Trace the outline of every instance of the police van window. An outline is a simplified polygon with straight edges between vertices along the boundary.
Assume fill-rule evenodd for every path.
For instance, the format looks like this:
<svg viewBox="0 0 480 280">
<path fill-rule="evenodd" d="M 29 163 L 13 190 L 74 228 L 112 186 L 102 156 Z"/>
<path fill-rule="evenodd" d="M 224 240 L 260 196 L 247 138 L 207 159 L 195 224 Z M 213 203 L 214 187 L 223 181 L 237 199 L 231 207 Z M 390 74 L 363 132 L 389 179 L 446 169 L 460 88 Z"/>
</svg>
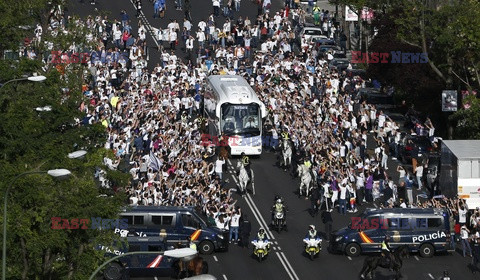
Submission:
<svg viewBox="0 0 480 280">
<path fill-rule="evenodd" d="M 152 223 L 156 225 L 160 225 L 162 224 L 161 219 L 162 221 L 162 216 L 153 216 L 152 214 Z"/>
<path fill-rule="evenodd" d="M 440 218 L 428 218 L 428 228 L 437 228 L 442 226 L 442 219 Z"/>
<path fill-rule="evenodd" d="M 132 252 L 141 251 L 140 245 L 135 245 L 129 244 L 129 252 Z"/>
<path fill-rule="evenodd" d="M 392 229 L 396 229 L 400 230 L 403 229 L 407 230 L 411 229 L 409 223 L 409 218 L 389 218 L 388 221 L 388 228 Z"/>
<path fill-rule="evenodd" d="M 133 216 L 122 216 L 122 219 L 127 219 L 127 223 L 128 225 L 132 225 L 133 223 Z"/>
<path fill-rule="evenodd" d="M 144 217 L 142 216 L 134 216 L 134 224 L 137 225 L 143 225 L 144 223 Z"/>
<path fill-rule="evenodd" d="M 182 214 L 182 222 L 183 226 L 195 228 L 197 228 L 199 227 L 199 223 L 190 215 L 184 214 Z"/>
<path fill-rule="evenodd" d="M 162 221 L 162 225 L 167 226 L 172 226 L 173 224 L 173 217 L 175 216 L 163 216 Z"/>
</svg>

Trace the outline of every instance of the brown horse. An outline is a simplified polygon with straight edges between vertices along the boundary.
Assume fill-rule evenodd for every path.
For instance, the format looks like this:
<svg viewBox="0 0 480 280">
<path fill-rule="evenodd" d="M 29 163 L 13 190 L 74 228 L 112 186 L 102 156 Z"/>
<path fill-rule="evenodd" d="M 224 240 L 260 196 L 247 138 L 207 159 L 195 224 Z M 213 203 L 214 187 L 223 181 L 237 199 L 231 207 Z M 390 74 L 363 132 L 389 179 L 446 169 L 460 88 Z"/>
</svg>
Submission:
<svg viewBox="0 0 480 280">
<path fill-rule="evenodd" d="M 187 267 L 189 276 L 195 276 L 208 273 L 208 265 L 206 261 L 204 261 L 202 257 L 196 256 L 196 257 L 189 261 L 188 265 Z"/>
<path fill-rule="evenodd" d="M 229 154 L 228 150 L 224 147 L 221 147 L 219 153 L 219 158 L 221 159 L 225 159 L 225 160 L 229 158 Z"/>
</svg>

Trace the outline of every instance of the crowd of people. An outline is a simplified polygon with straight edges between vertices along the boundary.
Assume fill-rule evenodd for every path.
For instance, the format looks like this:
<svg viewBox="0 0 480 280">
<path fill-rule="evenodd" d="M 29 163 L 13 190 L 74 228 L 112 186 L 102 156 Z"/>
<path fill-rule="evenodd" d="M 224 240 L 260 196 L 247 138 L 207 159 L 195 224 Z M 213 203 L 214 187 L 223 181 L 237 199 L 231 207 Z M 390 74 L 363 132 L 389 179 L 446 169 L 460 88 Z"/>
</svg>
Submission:
<svg viewBox="0 0 480 280">
<path fill-rule="evenodd" d="M 292 143 L 295 149 L 294 162 L 308 166 L 317 179 L 312 195 L 312 214 L 324 205 L 330 211 L 337 206 L 340 213 L 355 212 L 359 203 L 379 201 L 382 207 L 437 207 L 448 208 L 456 226 L 451 230 L 461 236 L 464 252 L 469 250 L 470 244 L 462 240 L 475 240 L 466 231 L 479 235 L 480 215 L 477 209 L 469 224 L 466 219 L 466 203 L 442 198 L 427 199 L 423 202 L 413 200 L 413 188 L 426 189 L 421 179 L 426 167 L 424 161 L 414 165 L 413 171 L 403 167 L 398 167 L 399 179 L 396 183 L 387 167 L 388 160 L 398 158 L 398 146 L 402 138 L 399 124 L 391 119 L 381 110 L 357 97 L 357 91 L 368 83 L 361 76 L 351 76 L 330 68 L 328 63 L 332 56 L 320 52 L 313 44 L 311 48 L 299 48 L 295 30 L 305 22 L 305 11 L 288 3 L 280 12 L 270 13 L 269 1 L 259 1 L 258 19 L 252 20 L 239 14 L 240 1 L 232 1 L 233 5 L 222 10 L 226 22 L 220 25 L 219 12 L 224 4 L 213 1 L 213 15 L 196 23 L 192 22 L 188 12 L 181 26 L 174 20 L 156 31 L 161 45 L 158 52 L 163 61 L 148 71 L 146 38 L 147 30 L 140 20 L 136 32 L 131 28 L 129 16 L 125 11 L 115 19 L 98 16 L 72 22 L 60 9 L 53 9 L 46 32 L 37 25 L 34 41 L 28 41 L 24 56 L 36 58 L 35 47 L 44 43 L 48 49 L 43 61 L 49 63 L 49 52 L 54 49 L 52 43 L 41 40 L 45 33 L 52 35 L 69 31 L 69 25 L 88 27 L 87 40 L 96 46 L 88 61 L 88 79 L 83 87 L 84 101 L 79 108 L 87 114 L 81 122 L 85 125 L 100 123 L 106 127 L 109 136 L 104 146 L 113 151 L 115 159 L 104 159 L 109 168 L 116 169 L 122 161 L 128 163 L 131 176 L 130 184 L 124 188 L 128 195 L 130 205 L 198 206 L 219 228 L 231 230 L 230 239 L 237 243 L 244 231 L 237 230 L 244 220 L 228 183 L 223 180 L 225 157 L 216 160 L 214 147 L 202 145 L 202 135 L 208 124 L 201 111 L 207 75 L 237 74 L 245 77 L 269 110 L 265 129 L 272 139 L 281 138 Z M 412 134 L 426 134 L 433 140 L 434 127 L 428 119 L 424 126 L 418 125 Z M 339 33 L 333 25 L 326 24 L 325 34 L 334 39 Z M 332 19 L 328 11 L 321 11 L 320 22 L 330 23 Z M 165 1 L 153 1 L 154 9 L 165 9 Z M 178 45 L 185 54 L 185 59 L 177 56 L 175 51 Z M 72 45 L 69 51 L 81 51 L 81 46 Z M 278 147 L 273 143 L 272 148 L 278 152 Z M 178 9 L 187 8 L 181 3 Z M 374 141 L 368 139 L 372 134 Z"/>
</svg>

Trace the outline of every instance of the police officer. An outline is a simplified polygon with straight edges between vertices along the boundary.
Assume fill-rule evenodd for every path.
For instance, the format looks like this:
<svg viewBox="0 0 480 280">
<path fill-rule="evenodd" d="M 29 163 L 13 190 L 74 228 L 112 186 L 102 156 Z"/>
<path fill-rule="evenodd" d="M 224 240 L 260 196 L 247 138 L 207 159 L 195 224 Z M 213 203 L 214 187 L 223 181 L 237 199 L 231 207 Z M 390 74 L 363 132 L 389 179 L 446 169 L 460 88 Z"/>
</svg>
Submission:
<svg viewBox="0 0 480 280">
<path fill-rule="evenodd" d="M 388 258 L 390 262 L 389 261 L 390 270 L 394 270 L 392 268 L 394 263 L 393 254 L 391 253 L 391 249 L 389 245 L 390 237 L 387 235 L 386 235 L 381 245 L 382 255 L 383 257 Z"/>
<path fill-rule="evenodd" d="M 260 228 L 257 234 L 256 240 L 259 241 L 267 242 L 269 241 L 266 235 L 266 233 L 264 229 L 262 228 Z M 267 250 L 271 249 L 270 248 L 270 242 L 267 246 Z"/>
<path fill-rule="evenodd" d="M 288 141 L 290 140 L 288 131 L 283 131 L 281 134 L 283 142 L 284 141 Z"/>
<path fill-rule="evenodd" d="M 249 157 L 243 152 L 241 153 L 242 159 L 241 157 L 242 163 L 244 167 L 247 172 L 247 174 L 250 180 L 251 180 L 251 176 L 250 161 Z"/>
<path fill-rule="evenodd" d="M 284 205 L 282 200 L 281 197 L 277 196 L 276 195 L 274 204 L 272 207 L 271 218 L 271 223 L 273 226 L 274 220 L 274 214 L 277 212 L 283 212 L 284 216 L 284 220 L 286 220 L 286 206 Z"/>
<path fill-rule="evenodd" d="M 189 245 L 188 243 L 189 248 L 194 249 L 196 252 L 197 250 L 197 246 L 191 239 L 191 237 L 189 237 L 187 238 Z"/>
<path fill-rule="evenodd" d="M 321 237 L 319 237 L 314 225 L 309 225 L 309 229 L 305 238 L 308 239 L 318 239 Z"/>
</svg>

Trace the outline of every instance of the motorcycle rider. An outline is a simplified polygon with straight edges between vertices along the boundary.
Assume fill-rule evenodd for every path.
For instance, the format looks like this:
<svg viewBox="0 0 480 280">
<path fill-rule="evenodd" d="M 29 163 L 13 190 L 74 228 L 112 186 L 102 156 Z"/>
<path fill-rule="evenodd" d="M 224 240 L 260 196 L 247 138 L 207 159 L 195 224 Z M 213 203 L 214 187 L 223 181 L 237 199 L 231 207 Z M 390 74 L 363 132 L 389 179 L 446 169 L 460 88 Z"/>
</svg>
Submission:
<svg viewBox="0 0 480 280">
<path fill-rule="evenodd" d="M 382 255 L 385 258 L 389 260 L 389 267 L 391 271 L 393 271 L 393 267 L 394 261 L 393 255 L 391 251 L 391 249 L 389 245 L 390 237 L 387 235 L 386 235 L 381 245 Z"/>
<path fill-rule="evenodd" d="M 285 206 L 281 197 L 277 196 L 276 195 L 274 204 L 272 207 L 272 221 L 271 223 L 273 226 L 274 222 L 274 216 L 276 212 L 282 212 L 284 216 L 284 220 L 286 220 L 286 206 Z"/>
<path fill-rule="evenodd" d="M 269 242 L 268 238 L 267 238 L 265 230 L 262 228 L 260 228 L 257 234 L 256 241 L 258 241 Z M 267 245 L 267 250 L 271 249 L 270 248 L 270 244 Z"/>
<path fill-rule="evenodd" d="M 249 180 L 251 180 L 251 176 L 250 161 L 249 157 L 243 152 L 241 154 L 242 157 L 241 160 L 244 167 L 246 171 L 249 178 Z"/>
<path fill-rule="evenodd" d="M 314 225 L 309 225 L 309 229 L 305 238 L 306 239 L 320 239 L 320 238 L 316 230 Z"/>
</svg>

